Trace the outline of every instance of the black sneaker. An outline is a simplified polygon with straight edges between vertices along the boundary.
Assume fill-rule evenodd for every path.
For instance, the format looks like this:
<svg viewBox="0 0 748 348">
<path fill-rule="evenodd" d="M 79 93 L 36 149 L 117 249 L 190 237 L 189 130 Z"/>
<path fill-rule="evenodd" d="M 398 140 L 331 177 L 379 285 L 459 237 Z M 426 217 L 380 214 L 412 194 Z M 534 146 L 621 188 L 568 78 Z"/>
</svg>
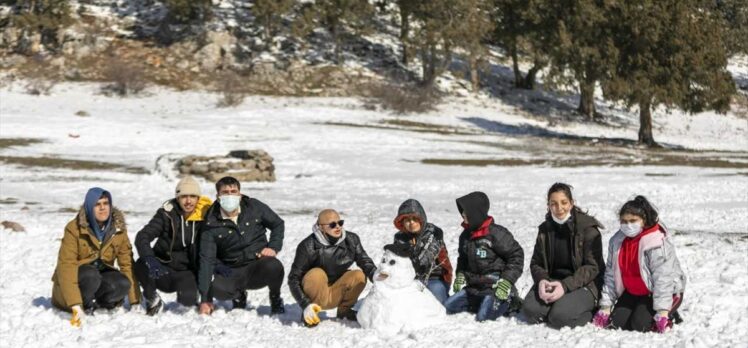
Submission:
<svg viewBox="0 0 748 348">
<path fill-rule="evenodd" d="M 246 308 L 247 302 L 247 295 L 246 291 L 241 291 L 240 295 L 236 298 L 232 299 L 232 310 L 235 309 L 242 309 Z"/>
<path fill-rule="evenodd" d="M 285 313 L 284 303 L 280 295 L 274 295 L 276 296 L 271 295 L 270 298 L 271 310 L 271 314 L 281 314 Z"/>
<path fill-rule="evenodd" d="M 337 313 L 337 318 L 339 319 L 343 319 L 355 322 L 357 322 L 357 313 L 355 310 L 351 309 L 346 311 Z"/>
<path fill-rule="evenodd" d="M 92 316 L 98 308 L 98 307 L 95 303 L 91 303 L 93 304 L 83 306 L 84 313 L 88 316 Z"/>
<path fill-rule="evenodd" d="M 146 299 L 146 314 L 150 316 L 153 316 L 160 312 L 163 306 L 163 302 L 158 294 L 156 294 L 155 298 L 151 300 Z"/>
</svg>

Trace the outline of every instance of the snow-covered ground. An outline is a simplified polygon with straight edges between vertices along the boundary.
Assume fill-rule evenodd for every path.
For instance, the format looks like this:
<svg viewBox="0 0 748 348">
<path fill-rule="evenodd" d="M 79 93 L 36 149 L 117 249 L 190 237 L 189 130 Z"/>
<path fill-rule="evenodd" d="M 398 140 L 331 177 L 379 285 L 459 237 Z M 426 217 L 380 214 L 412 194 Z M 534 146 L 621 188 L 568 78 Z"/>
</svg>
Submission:
<svg viewBox="0 0 748 348">
<path fill-rule="evenodd" d="M 623 129 L 597 124 L 546 121 L 518 113 L 513 107 L 488 98 L 453 99 L 430 114 L 399 118 L 363 108 L 358 100 L 251 97 L 235 109 L 215 109 L 216 95 L 151 89 L 151 96 L 119 99 L 98 95 L 94 84 L 58 84 L 50 96 L 29 96 L 17 86 L 0 91 L 0 139 L 32 138 L 44 141 L 36 144 L 0 148 L 0 157 L 49 157 L 106 162 L 147 169 L 148 173 L 0 165 L 0 220 L 13 220 L 27 227 L 25 234 L 0 230 L 0 346 L 276 346 L 280 347 L 419 346 L 629 346 L 748 346 L 748 148 L 748 121 L 733 115 L 657 113 L 655 138 L 669 145 L 704 151 L 721 165 L 639 165 L 645 157 L 659 154 L 631 147 L 590 147 L 568 142 L 567 136 L 636 139 L 637 113 L 614 112 Z M 202 317 L 175 304 L 173 295 L 166 295 L 167 310 L 154 318 L 139 312 L 98 313 L 79 330 L 70 327 L 66 314 L 51 308 L 51 278 L 64 225 L 73 217 L 88 187 L 100 186 L 112 191 L 114 204 L 126 213 L 131 240 L 165 199 L 173 197 L 175 174 L 156 162 L 161 155 L 222 155 L 233 149 L 266 149 L 275 159 L 277 182 L 244 184 L 242 191 L 267 203 L 286 220 L 286 237 L 279 258 L 288 270 L 297 244 L 311 232 L 310 227 L 320 209 L 330 207 L 342 212 L 347 228 L 358 233 L 371 257 L 378 257 L 395 232 L 392 222 L 399 204 L 408 197 L 421 200 L 431 221 L 443 228 L 452 263 L 456 261 L 460 219 L 454 199 L 477 189 L 488 193 L 492 203 L 490 213 L 512 232 L 525 250 L 525 272 L 516 286 L 525 294 L 532 282 L 527 268 L 538 226 L 545 214 L 545 190 L 557 180 L 573 184 L 578 204 L 605 223 L 604 244 L 617 228 L 616 209 L 636 194 L 644 194 L 659 207 L 663 221 L 675 232 L 674 243 L 689 280 L 681 313 L 686 321 L 664 335 L 597 330 L 590 325 L 570 331 L 529 325 L 516 318 L 478 324 L 469 314 L 450 316 L 446 323 L 407 335 L 386 337 L 347 322 L 325 321 L 313 330 L 299 325 L 300 311 L 285 285 L 282 292 L 288 312 L 278 317 L 270 316 L 266 289 L 249 292 L 250 310 L 225 311 L 231 304 L 221 302 L 214 316 Z M 542 164 L 514 166 L 476 166 L 424 164 L 422 159 L 541 160 Z M 212 183 L 201 181 L 204 194 L 215 195 Z M 618 159 L 615 165 L 599 164 L 614 154 Z M 558 165 L 578 158 L 584 159 L 569 166 Z M 443 126 L 412 125 L 401 120 Z M 701 151 L 678 155 L 698 157 Z M 90 116 L 75 116 L 78 111 L 86 111 Z"/>
</svg>

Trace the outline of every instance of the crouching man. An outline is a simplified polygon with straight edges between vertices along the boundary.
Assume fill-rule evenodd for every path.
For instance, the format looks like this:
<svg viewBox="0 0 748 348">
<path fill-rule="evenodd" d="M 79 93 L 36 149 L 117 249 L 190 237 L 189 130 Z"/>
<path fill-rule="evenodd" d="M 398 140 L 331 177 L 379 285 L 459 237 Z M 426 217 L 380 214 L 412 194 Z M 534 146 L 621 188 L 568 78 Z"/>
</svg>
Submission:
<svg viewBox="0 0 748 348">
<path fill-rule="evenodd" d="M 112 196 L 108 191 L 95 187 L 88 190 L 82 207 L 75 218 L 66 225 L 59 250 L 57 265 L 53 277 L 53 287 L 52 304 L 59 309 L 73 313 L 70 322 L 74 327 L 80 327 L 86 313 L 90 314 L 98 308 L 113 309 L 123 304 L 124 298 L 128 297 L 130 305 L 139 304 L 141 295 L 132 270 L 133 257 L 132 248 L 127 232 L 123 214 L 112 206 Z"/>
<path fill-rule="evenodd" d="M 337 318 L 356 321 L 356 313 L 352 308 L 366 285 L 366 278 L 372 279 L 376 267 L 363 248 L 358 235 L 343 228 L 343 221 L 335 210 L 326 209 L 319 213 L 317 221 L 313 225 L 312 234 L 300 242 L 297 248 L 295 258 L 288 276 L 288 282 L 291 293 L 303 310 L 302 321 L 308 327 L 316 326 L 320 321 L 318 314 L 321 310 L 337 308 Z M 360 269 L 352 270 L 348 269 L 355 262 Z"/>
<path fill-rule="evenodd" d="M 282 247 L 284 232 L 284 221 L 269 207 L 257 199 L 241 194 L 239 181 L 235 178 L 228 176 L 221 179 L 216 183 L 217 201 L 211 206 L 206 214 L 203 228 L 200 234 L 198 284 L 201 300 L 199 310 L 200 314 L 210 314 L 213 310 L 213 297 L 223 300 L 231 300 L 234 308 L 245 308 L 247 301 L 247 291 L 268 287 L 271 312 L 276 314 L 285 312 L 280 290 L 284 275 L 283 264 L 275 257 Z M 271 230 L 269 240 L 266 234 L 267 229 Z"/>
<path fill-rule="evenodd" d="M 160 290 L 167 293 L 177 292 L 177 302 L 185 306 L 197 306 L 197 286 L 196 275 L 198 267 L 197 247 L 198 233 L 203 223 L 203 216 L 212 203 L 211 199 L 201 195 L 200 186 L 194 178 L 187 176 L 179 181 L 176 187 L 175 198 L 165 201 L 147 225 L 138 232 L 135 239 L 135 245 L 140 256 L 134 268 L 135 273 L 143 289 L 147 314 L 152 316 L 158 313 L 163 306 L 163 302 L 156 291 Z M 152 240 L 156 240 L 155 246 L 151 246 Z"/>
</svg>

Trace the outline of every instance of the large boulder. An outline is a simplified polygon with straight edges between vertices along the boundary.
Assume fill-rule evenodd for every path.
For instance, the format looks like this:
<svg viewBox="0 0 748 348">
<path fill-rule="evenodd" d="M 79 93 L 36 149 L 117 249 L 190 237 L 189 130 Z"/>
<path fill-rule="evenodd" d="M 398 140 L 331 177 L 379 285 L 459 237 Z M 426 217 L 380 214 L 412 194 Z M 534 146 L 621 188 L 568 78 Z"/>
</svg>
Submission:
<svg viewBox="0 0 748 348">
<path fill-rule="evenodd" d="M 187 156 L 177 161 L 176 167 L 180 174 L 187 174 L 204 177 L 206 180 L 214 182 L 225 176 L 232 176 L 242 182 L 271 182 L 275 181 L 273 159 L 265 150 L 235 150 L 224 156 Z"/>
<path fill-rule="evenodd" d="M 200 48 L 196 53 L 194 57 L 195 59 L 204 71 L 213 71 L 221 67 L 230 66 L 234 63 L 233 55 L 234 47 L 237 40 L 231 33 L 224 31 L 215 32 L 211 31 L 206 34 L 206 40 L 207 44 Z"/>
</svg>

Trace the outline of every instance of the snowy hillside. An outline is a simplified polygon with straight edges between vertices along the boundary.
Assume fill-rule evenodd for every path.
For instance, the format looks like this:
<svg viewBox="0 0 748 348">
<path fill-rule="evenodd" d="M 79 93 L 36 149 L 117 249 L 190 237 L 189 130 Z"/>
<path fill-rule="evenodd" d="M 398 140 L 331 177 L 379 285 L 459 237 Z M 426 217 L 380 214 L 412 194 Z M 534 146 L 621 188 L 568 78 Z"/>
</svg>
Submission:
<svg viewBox="0 0 748 348">
<path fill-rule="evenodd" d="M 432 113 L 400 118 L 362 108 L 359 100 L 345 99 L 251 97 L 235 109 L 215 109 L 216 94 L 151 89 L 147 96 L 122 100 L 97 94 L 98 86 L 87 84 L 56 85 L 50 96 L 30 96 L 15 85 L 0 91 L 0 220 L 16 221 L 27 227 L 25 234 L 0 230 L 0 341 L 3 346 L 103 346 L 128 347 L 151 346 L 400 347 L 422 346 L 581 347 L 615 346 L 748 347 L 748 121 L 735 115 L 655 113 L 655 135 L 669 150 L 647 150 L 632 146 L 638 124 L 635 114 L 613 110 L 610 126 L 531 117 L 508 102 L 485 98 L 450 99 Z M 284 284 L 282 291 L 287 313 L 272 318 L 266 290 L 249 292 L 250 310 L 225 311 L 231 303 L 220 303 L 213 317 L 199 317 L 195 311 L 177 306 L 173 293 L 165 296 L 166 311 L 152 318 L 137 310 L 95 314 L 80 331 L 70 327 L 66 314 L 51 308 L 52 274 L 64 225 L 73 217 L 88 187 L 100 186 L 112 191 L 114 205 L 125 211 L 131 240 L 162 203 L 173 195 L 175 175 L 164 161 L 157 162 L 162 155 L 223 155 L 230 150 L 263 148 L 275 158 L 277 182 L 243 185 L 242 191 L 267 203 L 286 220 L 286 237 L 279 257 L 288 271 L 297 245 L 307 235 L 319 209 L 330 207 L 341 211 L 347 227 L 361 236 L 366 251 L 376 258 L 395 233 L 392 220 L 401 201 L 413 197 L 423 202 L 430 221 L 443 228 L 452 263 L 456 262 L 460 218 L 454 199 L 476 189 L 486 192 L 491 200 L 490 214 L 515 235 L 525 251 L 525 271 L 517 285 L 524 295 L 532 285 L 528 267 L 537 229 L 545 214 L 545 192 L 552 183 L 562 181 L 574 185 L 577 203 L 605 224 L 603 243 L 617 230 L 617 208 L 636 194 L 644 194 L 659 207 L 663 222 L 676 234 L 673 238 L 682 265 L 689 279 L 681 312 L 686 322 L 664 335 L 597 330 L 591 326 L 558 331 L 541 326 L 529 326 L 516 317 L 478 324 L 467 314 L 450 316 L 446 323 L 405 336 L 385 337 L 347 322 L 328 320 L 312 330 L 299 325 L 301 312 Z M 203 192 L 214 197 L 213 183 L 201 181 Z"/>
</svg>

